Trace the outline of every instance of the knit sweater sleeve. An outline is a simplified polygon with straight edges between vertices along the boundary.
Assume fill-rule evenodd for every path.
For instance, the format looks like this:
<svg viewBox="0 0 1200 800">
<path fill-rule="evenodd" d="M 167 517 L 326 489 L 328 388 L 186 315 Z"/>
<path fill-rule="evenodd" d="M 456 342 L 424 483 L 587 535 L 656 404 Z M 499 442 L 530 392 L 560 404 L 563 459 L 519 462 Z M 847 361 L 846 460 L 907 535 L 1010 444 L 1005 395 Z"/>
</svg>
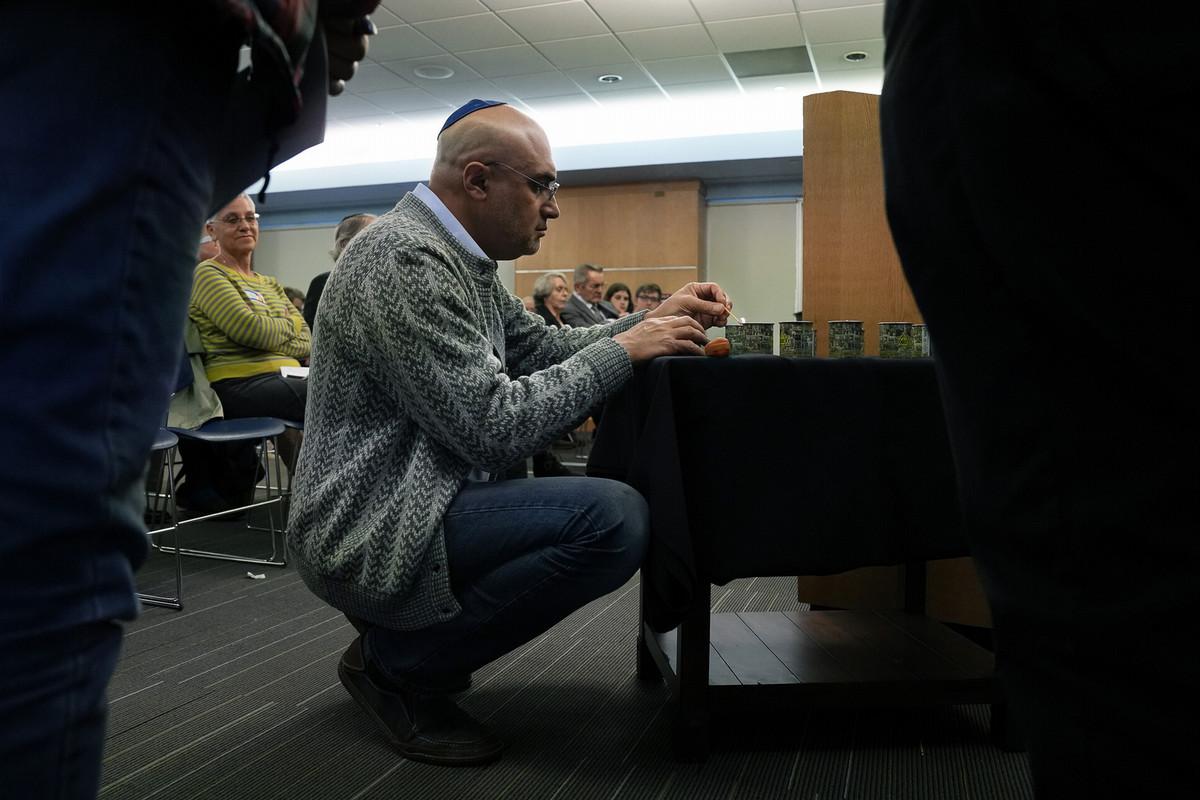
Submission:
<svg viewBox="0 0 1200 800">
<path fill-rule="evenodd" d="M 286 298 L 277 281 L 271 281 L 272 288 L 293 310 L 282 317 L 254 311 L 238 289 L 219 269 L 203 262 L 195 270 L 191 304 L 232 341 L 242 346 L 298 358 L 308 357 L 311 347 L 311 334 L 303 319 Z"/>
<path fill-rule="evenodd" d="M 562 361 L 592 343 L 615 336 L 642 321 L 646 312 L 639 312 L 609 323 L 584 327 L 570 327 L 556 328 L 547 326 L 538 315 L 526 312 L 520 299 L 501 288 L 498 303 L 504 314 L 506 339 L 508 343 L 507 361 L 508 371 L 510 375 L 528 375 Z"/>
<path fill-rule="evenodd" d="M 361 306 L 354 310 L 372 364 L 392 398 L 434 440 L 468 464 L 495 472 L 549 445 L 561 432 L 577 425 L 594 406 L 627 380 L 633 371 L 626 352 L 609 337 L 601 336 L 586 346 L 560 349 L 558 362 L 525 377 L 511 381 L 488 339 L 485 304 L 493 301 L 486 289 L 482 299 L 470 265 L 463 266 L 452 254 L 410 243 L 368 261 L 369 278 L 361 283 Z"/>
</svg>

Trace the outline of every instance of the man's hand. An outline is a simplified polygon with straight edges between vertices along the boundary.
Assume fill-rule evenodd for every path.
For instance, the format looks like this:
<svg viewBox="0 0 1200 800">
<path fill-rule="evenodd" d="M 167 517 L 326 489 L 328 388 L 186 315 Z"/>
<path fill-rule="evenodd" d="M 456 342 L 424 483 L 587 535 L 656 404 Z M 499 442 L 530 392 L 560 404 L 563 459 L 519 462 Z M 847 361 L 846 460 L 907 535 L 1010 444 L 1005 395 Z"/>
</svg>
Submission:
<svg viewBox="0 0 1200 800">
<path fill-rule="evenodd" d="M 321 21 L 324 26 L 328 59 L 329 83 L 329 93 L 333 96 L 340 95 L 344 90 L 346 81 L 351 79 L 355 73 L 358 62 L 364 58 L 368 49 L 368 35 L 374 35 L 378 31 L 368 17 L 323 17 Z"/>
<path fill-rule="evenodd" d="M 647 318 L 633 327 L 613 337 L 616 342 L 625 348 L 634 364 L 662 355 L 703 355 L 703 345 L 707 342 L 703 328 L 693 319 L 687 316 L 660 316 L 654 319 Z"/>
<path fill-rule="evenodd" d="M 674 293 L 656 309 L 647 314 L 647 319 L 669 316 L 685 315 L 697 321 L 702 329 L 724 326 L 732 307 L 732 302 L 726 293 L 715 283 L 697 283 L 693 282 L 686 285 Z"/>
</svg>

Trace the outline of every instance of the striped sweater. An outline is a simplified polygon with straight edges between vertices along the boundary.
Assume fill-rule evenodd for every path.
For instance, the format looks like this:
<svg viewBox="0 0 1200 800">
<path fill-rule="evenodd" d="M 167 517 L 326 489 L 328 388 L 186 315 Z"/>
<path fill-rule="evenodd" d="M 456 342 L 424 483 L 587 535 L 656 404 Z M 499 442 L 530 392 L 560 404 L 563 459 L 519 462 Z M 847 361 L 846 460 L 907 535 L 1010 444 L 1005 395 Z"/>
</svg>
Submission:
<svg viewBox="0 0 1200 800">
<path fill-rule="evenodd" d="M 241 378 L 278 371 L 281 366 L 300 366 L 297 359 L 309 357 L 312 336 L 306 324 L 275 278 L 254 273 L 247 276 L 214 260 L 206 260 L 195 267 L 189 315 L 199 331 L 204 348 L 207 378 L 213 382 L 228 378 Z"/>
<path fill-rule="evenodd" d="M 619 388 L 633 373 L 628 355 L 610 336 L 634 326 L 644 315 L 634 314 L 610 325 L 581 329 L 551 329 L 499 283 L 495 262 L 472 255 L 448 232 L 424 203 L 410 194 L 350 243 L 328 281 L 319 310 L 309 387 L 305 436 L 295 480 L 289 525 L 290 547 L 299 571 L 311 590 L 336 608 L 399 631 L 422 628 L 453 618 L 461 610 L 451 591 L 441 518 L 473 467 L 496 472 L 545 447 L 586 418 L 591 408 Z"/>
</svg>

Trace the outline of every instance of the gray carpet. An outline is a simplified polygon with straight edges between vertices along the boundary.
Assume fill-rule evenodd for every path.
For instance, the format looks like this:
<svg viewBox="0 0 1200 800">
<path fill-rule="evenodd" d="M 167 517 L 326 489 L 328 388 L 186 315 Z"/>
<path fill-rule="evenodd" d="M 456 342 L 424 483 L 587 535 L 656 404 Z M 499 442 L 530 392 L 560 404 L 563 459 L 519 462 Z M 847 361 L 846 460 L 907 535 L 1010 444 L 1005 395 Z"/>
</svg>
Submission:
<svg viewBox="0 0 1200 800">
<path fill-rule="evenodd" d="M 722 798 L 1032 798 L 1025 756 L 1000 752 L 988 742 L 988 708 L 972 706 L 916 711 L 819 711 L 782 717 L 767 729 L 732 718 L 718 723 L 712 754 L 704 765 L 677 764 L 670 757 L 668 692 L 662 684 L 643 684 L 634 675 L 637 580 L 579 610 L 541 637 L 479 672 L 461 704 L 492 725 L 509 743 L 502 761 L 485 768 L 447 769 L 401 760 L 338 683 L 334 666 L 355 633 L 342 615 L 310 595 L 293 570 L 186 558 L 183 612 L 151 608 L 128 627 L 122 659 L 110 688 L 111 713 L 101 795 L 105 798 L 290 798 L 512 798 L 683 799 Z M 721 611 L 798 609 L 794 578 L 744 579 L 713 590 L 713 607 Z M 156 553 L 138 577 L 142 591 L 169 591 L 170 560 Z M 248 535 L 234 524 L 212 526 L 212 535 L 245 547 Z M 266 578 L 247 578 L 248 568 Z"/>
</svg>

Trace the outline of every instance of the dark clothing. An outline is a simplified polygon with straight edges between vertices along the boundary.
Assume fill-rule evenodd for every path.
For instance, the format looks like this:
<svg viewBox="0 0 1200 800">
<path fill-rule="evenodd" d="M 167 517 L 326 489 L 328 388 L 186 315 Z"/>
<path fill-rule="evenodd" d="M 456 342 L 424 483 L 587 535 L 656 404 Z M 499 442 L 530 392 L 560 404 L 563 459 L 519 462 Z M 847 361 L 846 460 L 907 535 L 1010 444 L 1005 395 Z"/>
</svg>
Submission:
<svg viewBox="0 0 1200 800">
<path fill-rule="evenodd" d="M 560 315 L 564 324 L 573 327 L 588 327 L 604 323 L 608 321 L 605 315 L 598 309 L 593 307 L 586 303 L 576 294 L 572 294 Z"/>
<path fill-rule="evenodd" d="M 330 275 L 328 271 L 318 275 L 312 279 L 305 297 L 303 316 L 310 330 L 315 334 L 315 326 L 317 309 L 327 281 Z"/>
<path fill-rule="evenodd" d="M 95 798 L 107 710 L 105 690 L 120 648 L 120 624 L 138 613 L 132 573 L 146 557 L 142 480 L 149 446 L 176 379 L 198 230 L 206 215 L 233 195 L 214 195 L 214 186 L 248 186 L 269 166 L 267 134 L 251 148 L 241 129 L 236 147 L 224 138 L 237 84 L 238 52 L 248 30 L 236 16 L 213 12 L 244 3 L 58 3 L 54 11 L 71 24 L 54 25 L 41 1 L 4 2 L 0 30 L 0 107 L 20 110 L 20 122 L 0 127 L 0 392 L 6 401 L 0 427 L 5 456 L 0 465 L 0 792 L 11 797 Z M 286 105 L 294 105 L 294 61 L 287 63 Z M 271 68 L 264 66 L 258 87 L 268 103 Z M 262 120 L 247 119 L 258 130 L 274 130 Z M 289 45 L 299 41 L 280 28 Z"/>
<path fill-rule="evenodd" d="M 544 304 L 536 303 L 535 305 L 534 312 L 543 318 L 547 325 L 554 327 L 562 327 L 562 323 L 556 318 Z"/>
<path fill-rule="evenodd" d="M 1193 262 L 1195 148 L 1186 120 L 1198 97 L 1182 3 L 1125 18 L 1118 31 L 1088 3 L 1023 5 L 1018 26 L 1008 5 L 914 1 L 889 3 L 886 24 L 888 72 L 881 107 L 888 213 L 894 239 L 933 342 L 971 545 L 994 613 L 998 665 L 1025 734 L 1040 797 L 1192 796 L 1198 787 L 1190 759 L 1195 743 L 1195 624 L 1200 612 L 1200 549 L 1193 531 L 1195 403 L 1178 385 L 1180 370 L 1191 364 L 1192 297 L 1183 265 Z"/>
<path fill-rule="evenodd" d="M 243 378 L 226 379 L 214 382 L 212 387 L 220 398 L 225 418 L 272 417 L 294 421 L 303 422 L 307 395 L 307 380 L 272 373 Z"/>
</svg>

